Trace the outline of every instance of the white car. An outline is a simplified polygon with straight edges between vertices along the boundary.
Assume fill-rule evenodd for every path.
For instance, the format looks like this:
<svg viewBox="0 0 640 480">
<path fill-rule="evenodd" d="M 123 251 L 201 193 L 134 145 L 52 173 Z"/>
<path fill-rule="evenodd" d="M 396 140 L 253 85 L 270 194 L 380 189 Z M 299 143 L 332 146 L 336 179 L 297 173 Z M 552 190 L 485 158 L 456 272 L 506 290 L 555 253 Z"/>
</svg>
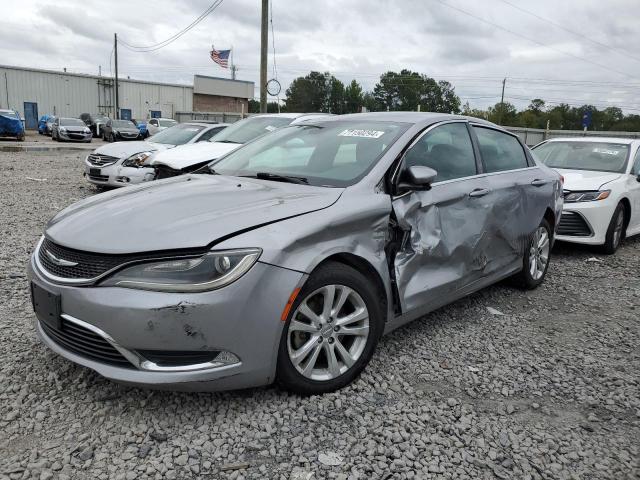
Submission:
<svg viewBox="0 0 640 480">
<path fill-rule="evenodd" d="M 556 234 L 556 240 L 593 245 L 602 245 L 604 252 L 611 254 L 615 252 L 623 238 L 632 236 L 640 233 L 640 140 L 588 137 L 550 139 L 533 148 L 534 156 L 548 166 L 557 170 L 564 178 L 564 205 L 563 212 Z"/>
<path fill-rule="evenodd" d="M 154 135 L 159 132 L 167 128 L 173 127 L 179 123 L 176 120 L 163 118 L 153 118 L 148 120 L 147 125 L 147 130 L 150 136 Z"/>
<path fill-rule="evenodd" d="M 236 149 L 248 142 L 258 137 L 282 127 L 315 118 L 320 118 L 328 116 L 328 114 L 280 113 L 282 114 L 260 114 L 236 122 L 209 141 L 195 145 L 184 145 L 171 151 L 160 151 L 150 157 L 146 163 L 154 167 L 157 173 L 156 179 L 161 179 L 192 172 Z"/>
<path fill-rule="evenodd" d="M 205 142 L 226 128 L 229 124 L 216 124 L 193 122 L 189 122 L 176 125 L 163 131 L 144 141 L 120 142 L 105 145 L 98 148 L 85 158 L 85 177 L 92 184 L 105 187 L 120 187 L 155 179 L 155 169 L 142 166 L 143 162 L 154 152 L 173 148 L 179 145 L 201 142 Z"/>
</svg>

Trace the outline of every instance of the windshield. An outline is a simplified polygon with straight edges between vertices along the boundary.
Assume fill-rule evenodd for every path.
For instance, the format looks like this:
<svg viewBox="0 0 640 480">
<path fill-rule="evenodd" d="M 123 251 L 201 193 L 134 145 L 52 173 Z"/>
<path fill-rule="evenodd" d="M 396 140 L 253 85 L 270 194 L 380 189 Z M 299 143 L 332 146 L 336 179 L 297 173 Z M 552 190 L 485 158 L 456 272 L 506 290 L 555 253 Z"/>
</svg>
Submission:
<svg viewBox="0 0 640 480">
<path fill-rule="evenodd" d="M 213 162 L 210 168 L 214 169 L 216 174 L 253 177 L 282 176 L 296 177 L 311 185 L 345 187 L 354 184 L 368 172 L 392 143 L 406 130 L 408 124 L 398 123 L 376 122 L 334 121 L 322 123 L 299 125 L 287 127 L 265 136 L 229 154 L 217 162 Z"/>
<path fill-rule="evenodd" d="M 179 124 L 161 131 L 148 139 L 150 142 L 173 145 L 181 145 L 187 143 L 197 135 L 201 131 L 205 128 L 204 126 L 185 124 Z"/>
<path fill-rule="evenodd" d="M 532 150 L 536 158 L 546 165 L 553 168 L 599 171 L 608 172 L 622 173 L 626 170 L 627 160 L 629 153 L 629 145 L 603 142 L 561 141 L 543 143 Z"/>
<path fill-rule="evenodd" d="M 177 124 L 178 123 L 174 120 L 167 120 L 161 119 L 163 120 L 158 120 L 159 124 L 159 126 L 164 127 L 171 127 Z"/>
<path fill-rule="evenodd" d="M 124 128 L 136 128 L 134 124 L 130 121 L 126 120 L 113 120 L 112 125 L 113 127 Z"/>
<path fill-rule="evenodd" d="M 19 118 L 17 114 L 13 111 L 9 110 L 0 110 L 0 115 L 11 118 Z"/>
<path fill-rule="evenodd" d="M 228 127 L 218 134 L 209 140 L 213 142 L 221 142 L 243 144 L 266 133 L 270 132 L 280 127 L 288 125 L 295 119 L 293 118 L 256 116 L 239 121 Z"/>
<path fill-rule="evenodd" d="M 61 118 L 60 121 L 60 125 L 63 126 L 80 126 L 84 127 L 86 126 L 84 122 L 82 120 L 73 118 Z"/>
</svg>

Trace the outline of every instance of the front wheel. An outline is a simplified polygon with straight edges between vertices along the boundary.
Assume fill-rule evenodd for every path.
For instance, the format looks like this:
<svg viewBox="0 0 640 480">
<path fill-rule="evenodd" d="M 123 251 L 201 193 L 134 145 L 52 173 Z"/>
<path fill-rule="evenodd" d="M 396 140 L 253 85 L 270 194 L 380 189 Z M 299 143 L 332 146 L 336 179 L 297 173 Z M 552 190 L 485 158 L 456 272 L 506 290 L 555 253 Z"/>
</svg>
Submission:
<svg viewBox="0 0 640 480">
<path fill-rule="evenodd" d="M 351 383 L 364 369 L 371 358 L 384 327 L 384 321 L 376 288 L 358 271 L 339 263 L 328 263 L 313 273 L 297 297 L 283 331 L 279 347 L 277 370 L 277 382 L 288 390 L 304 395 L 319 394 L 334 391 Z"/>
<path fill-rule="evenodd" d="M 603 248 L 604 253 L 611 255 L 615 253 L 619 246 L 624 235 L 624 230 L 625 208 L 623 204 L 619 202 L 613 214 L 609 225 L 607 231 Z"/>
<path fill-rule="evenodd" d="M 552 232 L 549 223 L 543 219 L 530 238 L 529 242 L 523 257 L 523 269 L 514 277 L 519 285 L 528 290 L 537 288 L 544 280 L 549 264 Z"/>
</svg>

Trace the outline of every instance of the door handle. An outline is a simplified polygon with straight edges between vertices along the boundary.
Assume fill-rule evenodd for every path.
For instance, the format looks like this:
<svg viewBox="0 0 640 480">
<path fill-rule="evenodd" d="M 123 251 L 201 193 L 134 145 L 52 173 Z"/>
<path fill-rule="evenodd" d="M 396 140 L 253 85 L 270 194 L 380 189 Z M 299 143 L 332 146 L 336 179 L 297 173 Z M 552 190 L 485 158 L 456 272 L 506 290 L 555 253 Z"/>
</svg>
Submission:
<svg viewBox="0 0 640 480">
<path fill-rule="evenodd" d="M 490 193 L 490 190 L 481 188 L 477 188 L 479 189 L 475 189 L 469 193 L 469 196 L 472 197 L 481 197 Z"/>
<path fill-rule="evenodd" d="M 532 186 L 536 186 L 537 187 L 542 186 L 548 183 L 548 181 L 547 180 L 539 179 L 534 179 L 531 183 Z"/>
</svg>

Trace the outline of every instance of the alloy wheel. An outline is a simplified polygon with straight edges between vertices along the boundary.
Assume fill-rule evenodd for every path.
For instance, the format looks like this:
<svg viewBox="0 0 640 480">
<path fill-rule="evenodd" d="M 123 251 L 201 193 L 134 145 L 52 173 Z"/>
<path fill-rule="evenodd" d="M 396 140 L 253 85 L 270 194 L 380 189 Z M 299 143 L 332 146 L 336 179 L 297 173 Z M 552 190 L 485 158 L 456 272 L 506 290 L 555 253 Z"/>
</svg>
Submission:
<svg viewBox="0 0 640 480">
<path fill-rule="evenodd" d="M 363 299 L 355 290 L 343 285 L 326 285 L 312 292 L 303 299 L 292 316 L 287 330 L 287 346 L 290 361 L 299 373 L 312 380 L 323 381 L 335 379 L 349 370 L 361 356 L 366 346 L 369 335 L 369 312 Z"/>
<path fill-rule="evenodd" d="M 530 246 L 529 259 L 530 272 L 531 276 L 534 280 L 539 280 L 544 274 L 548 263 L 550 248 L 549 235 L 547 229 L 541 225 L 535 232 Z"/>
</svg>

